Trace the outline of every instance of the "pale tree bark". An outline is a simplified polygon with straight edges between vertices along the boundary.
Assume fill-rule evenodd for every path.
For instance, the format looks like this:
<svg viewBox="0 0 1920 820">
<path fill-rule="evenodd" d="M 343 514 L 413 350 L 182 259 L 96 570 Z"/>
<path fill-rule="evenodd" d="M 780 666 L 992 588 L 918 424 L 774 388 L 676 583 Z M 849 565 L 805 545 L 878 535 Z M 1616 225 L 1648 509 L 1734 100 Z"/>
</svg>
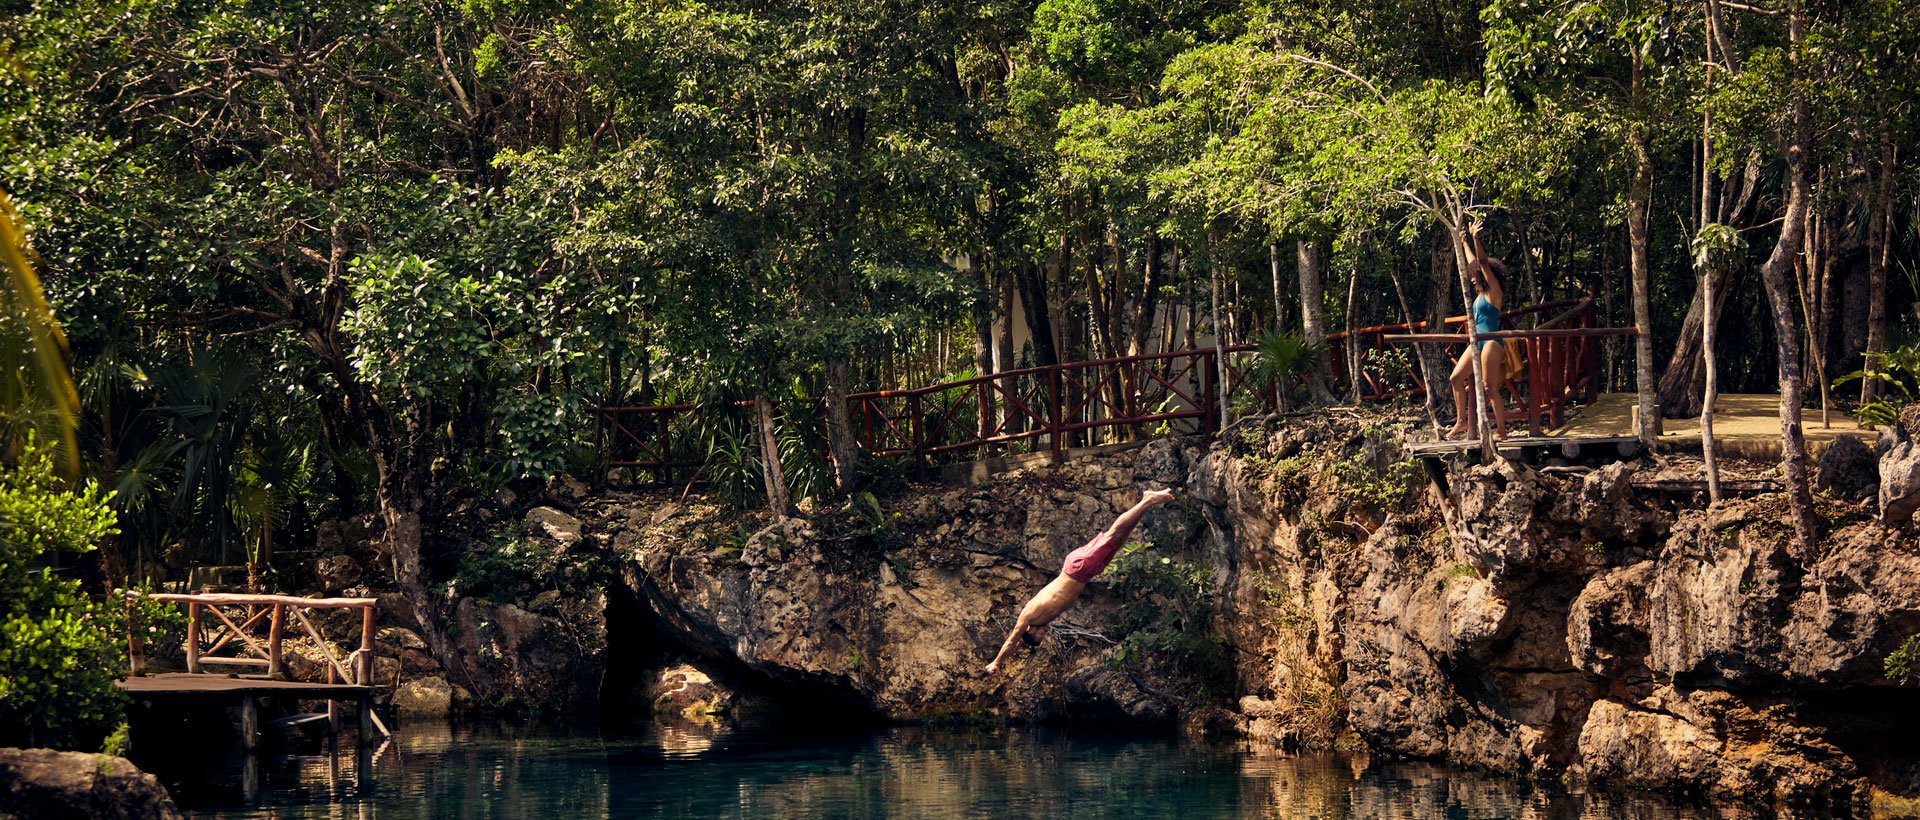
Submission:
<svg viewBox="0 0 1920 820">
<path fill-rule="evenodd" d="M 1714 282 L 1717 254 L 1707 253 L 1697 260 L 1701 282 L 1697 301 L 1702 311 L 1700 329 L 1705 384 L 1700 413 L 1702 448 L 1710 505 L 1716 505 L 1723 500 L 1718 468 L 1717 445 L 1713 429 L 1714 411 L 1718 393 L 1715 336 L 1719 292 Z M 1712 167 L 1712 109 L 1703 108 L 1699 175 L 1698 231 L 1705 231 L 1712 221 L 1715 177 Z M 1705 83 L 1711 89 L 1714 72 L 1714 40 L 1708 38 Z M 1713 27 L 1713 17 L 1710 8 L 1705 15 L 1708 31 Z"/>
<path fill-rule="evenodd" d="M 1456 253 L 1452 239 L 1443 235 L 1437 237 L 1432 252 L 1428 283 L 1424 332 L 1433 333 L 1446 333 L 1445 321 L 1450 311 L 1450 281 L 1454 275 Z M 1422 372 L 1426 388 L 1429 413 L 1436 415 L 1450 398 L 1447 394 L 1450 375 L 1450 363 L 1444 354 L 1430 357 L 1422 356 Z M 1443 225 L 1443 231 L 1451 231 Z"/>
<path fill-rule="evenodd" d="M 1649 297 L 1648 223 L 1654 170 L 1644 126 L 1635 126 L 1628 138 L 1635 165 L 1628 187 L 1627 209 L 1633 314 L 1638 332 L 1634 339 L 1638 417 L 1635 433 L 1645 450 L 1650 451 L 1660 423 L 1655 396 L 1653 374 L 1653 354 Z M 1639 70 L 1636 66 L 1633 80 L 1636 96 L 1640 86 Z"/>
<path fill-rule="evenodd" d="M 1274 314 L 1273 327 L 1278 330 L 1283 330 L 1286 325 L 1281 272 L 1281 254 L 1277 243 L 1270 243 L 1269 248 L 1270 266 L 1272 281 Z"/>
<path fill-rule="evenodd" d="M 1783 152 L 1789 168 L 1787 209 L 1779 238 L 1761 273 L 1772 312 L 1779 359 L 1780 412 L 1783 470 L 1785 474 L 1788 498 L 1798 544 L 1803 551 L 1810 553 L 1816 541 L 1815 515 L 1808 481 L 1807 456 L 1801 422 L 1801 361 L 1797 342 L 1789 277 L 1805 239 L 1806 215 L 1809 207 L 1808 150 L 1810 128 L 1808 105 L 1797 83 L 1790 91 L 1794 134 Z M 1796 84 L 1799 78 L 1798 66 L 1801 14 L 1798 2 L 1789 2 L 1790 62 Z"/>
<path fill-rule="evenodd" d="M 983 376 L 993 372 L 993 316 L 992 303 L 985 297 L 991 292 L 990 283 L 984 266 L 976 259 L 969 255 L 963 258 L 965 266 L 972 275 L 980 297 L 974 301 L 972 316 L 974 328 L 973 351 L 975 374 Z M 983 411 L 976 420 L 980 434 L 984 435 L 992 427 L 992 419 Z"/>
<path fill-rule="evenodd" d="M 1360 351 L 1354 343 L 1354 331 L 1356 324 L 1359 265 L 1356 257 L 1350 272 L 1346 302 L 1345 317 L 1346 343 L 1342 346 L 1346 356 L 1345 367 L 1348 374 L 1348 388 L 1349 400 L 1355 407 L 1361 403 L 1361 394 L 1359 373 L 1360 359 Z"/>
<path fill-rule="evenodd" d="M 1296 242 L 1298 276 L 1302 307 L 1302 325 L 1304 341 L 1312 345 L 1325 345 L 1327 337 L 1324 316 L 1324 291 L 1329 243 L 1320 239 L 1301 239 Z M 1314 404 L 1329 404 L 1333 401 L 1322 363 L 1308 369 L 1306 376 L 1310 399 Z"/>
<path fill-rule="evenodd" d="M 777 443 L 771 404 L 764 396 L 757 396 L 754 400 L 759 443 L 761 453 L 763 486 L 768 500 L 769 509 L 777 518 L 791 515 L 792 507 L 789 489 Z"/>
</svg>

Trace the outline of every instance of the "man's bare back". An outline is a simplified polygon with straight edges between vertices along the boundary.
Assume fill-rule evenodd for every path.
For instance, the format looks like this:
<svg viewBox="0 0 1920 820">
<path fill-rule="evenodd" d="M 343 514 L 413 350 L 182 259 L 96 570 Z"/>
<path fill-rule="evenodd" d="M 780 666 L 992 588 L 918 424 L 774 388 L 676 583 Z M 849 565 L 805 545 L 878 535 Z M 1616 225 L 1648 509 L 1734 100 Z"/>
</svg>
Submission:
<svg viewBox="0 0 1920 820">
<path fill-rule="evenodd" d="M 1141 500 L 1121 515 L 1104 531 L 1087 544 L 1069 555 L 1060 573 L 1025 604 L 1013 629 L 995 657 L 986 668 L 987 674 L 998 674 L 1003 661 L 1016 649 L 1022 639 L 1037 643 L 1044 627 L 1065 612 L 1126 542 L 1127 537 L 1149 509 L 1172 500 L 1172 492 L 1165 490 L 1144 491 Z"/>
</svg>

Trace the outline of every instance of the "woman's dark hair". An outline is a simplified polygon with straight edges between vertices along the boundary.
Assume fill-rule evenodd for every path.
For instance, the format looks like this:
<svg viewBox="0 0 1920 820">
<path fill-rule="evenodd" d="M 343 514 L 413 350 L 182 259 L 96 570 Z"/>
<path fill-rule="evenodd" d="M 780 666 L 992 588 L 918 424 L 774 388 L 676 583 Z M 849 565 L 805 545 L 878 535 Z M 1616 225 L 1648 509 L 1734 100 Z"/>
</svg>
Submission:
<svg viewBox="0 0 1920 820">
<path fill-rule="evenodd" d="M 1469 266 L 1469 279 L 1485 290 L 1485 280 L 1490 279 L 1504 287 L 1504 282 L 1506 275 L 1506 268 L 1500 260 L 1489 257 L 1475 259 Z"/>
</svg>

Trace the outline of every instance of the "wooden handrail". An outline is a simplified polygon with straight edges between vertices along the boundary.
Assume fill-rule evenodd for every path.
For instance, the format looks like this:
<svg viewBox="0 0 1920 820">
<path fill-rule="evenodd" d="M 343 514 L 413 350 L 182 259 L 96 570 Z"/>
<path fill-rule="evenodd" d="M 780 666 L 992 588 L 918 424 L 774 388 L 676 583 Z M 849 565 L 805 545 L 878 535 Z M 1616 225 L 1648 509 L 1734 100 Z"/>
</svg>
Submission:
<svg viewBox="0 0 1920 820">
<path fill-rule="evenodd" d="M 273 594 L 223 593 L 158 593 L 143 595 L 129 591 L 124 594 L 129 603 L 141 597 L 163 602 L 185 604 L 187 608 L 185 650 L 186 672 L 199 673 L 203 662 L 263 666 L 269 676 L 279 676 L 284 670 L 282 650 L 287 609 L 306 628 L 310 636 L 325 648 L 330 662 L 334 663 L 332 648 L 311 625 L 301 609 L 360 609 L 360 648 L 350 655 L 354 662 L 353 684 L 371 685 L 378 599 L 362 597 L 312 598 Z M 200 615 L 203 608 L 211 609 L 217 620 L 229 630 L 227 635 L 206 651 L 216 651 L 236 637 L 250 650 L 265 658 L 202 657 Z M 268 635 L 264 647 L 246 632 L 260 621 L 261 613 L 257 613 L 238 624 L 214 607 L 222 606 L 257 606 L 269 608 Z M 133 624 L 129 619 L 129 673 L 135 677 L 145 674 L 144 644 L 132 632 Z"/>
<path fill-rule="evenodd" d="M 268 594 L 219 593 L 154 593 L 144 596 L 150 599 L 175 603 L 195 603 L 225 605 L 263 605 L 280 604 L 316 609 L 330 609 L 368 607 L 377 606 L 378 600 L 374 598 L 307 598 L 295 596 Z"/>
<path fill-rule="evenodd" d="M 1249 392 L 1243 364 L 1232 363 L 1239 355 L 1258 350 L 1258 344 L 1246 343 L 1025 367 L 914 388 L 865 391 L 847 395 L 862 450 L 876 456 L 912 458 L 916 472 L 924 472 L 929 456 L 1045 438 L 1057 462 L 1080 430 L 1198 418 L 1203 432 L 1216 430 L 1220 403 Z M 1519 307 L 1501 314 L 1504 323 L 1539 315 L 1534 328 L 1477 334 L 1479 338 L 1509 341 L 1527 353 L 1532 424 L 1544 416 L 1557 420 L 1566 404 L 1581 395 L 1592 401 L 1598 347 L 1592 338 L 1636 335 L 1634 328 L 1591 328 L 1595 305 L 1589 295 Z M 1427 390 L 1419 371 L 1401 374 L 1412 379 L 1412 388 L 1396 387 L 1375 357 L 1395 344 L 1465 344 L 1466 334 L 1425 332 L 1431 323 L 1422 321 L 1357 328 L 1327 336 L 1335 377 L 1360 382 L 1364 399 L 1380 400 Z M 653 470 L 657 480 L 672 481 L 675 469 L 703 464 L 701 458 L 679 459 L 669 426 L 673 419 L 711 407 L 695 404 L 598 408 L 602 430 L 614 430 L 614 439 L 638 450 L 630 460 L 608 460 L 607 465 Z M 1271 390 L 1253 389 L 1257 401 L 1272 408 L 1277 400 Z M 1441 327 L 1456 328 L 1470 320 L 1464 314 L 1440 319 Z M 649 414 L 639 425 L 622 424 L 623 414 Z M 978 401 L 978 425 L 970 405 Z M 1338 352 L 1351 346 L 1352 359 Z"/>
</svg>

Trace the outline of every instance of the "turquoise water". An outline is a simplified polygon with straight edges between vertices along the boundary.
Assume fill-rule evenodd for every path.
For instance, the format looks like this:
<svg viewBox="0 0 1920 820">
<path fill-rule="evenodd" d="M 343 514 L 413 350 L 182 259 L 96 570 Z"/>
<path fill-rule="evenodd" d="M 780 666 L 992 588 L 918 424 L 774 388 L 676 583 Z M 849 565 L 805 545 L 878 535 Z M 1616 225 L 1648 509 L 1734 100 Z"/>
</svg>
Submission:
<svg viewBox="0 0 1920 820">
<path fill-rule="evenodd" d="M 1332 756 L 1282 757 L 1156 738 L 1118 737 L 1065 729 L 932 730 L 905 728 L 839 733 L 794 730 L 730 731 L 689 724 L 629 736 L 542 728 L 408 726 L 370 762 L 354 751 L 273 756 L 251 764 L 238 756 L 185 778 L 160 771 L 179 803 L 196 817 L 304 818 L 824 817 L 997 818 L 1144 817 L 1403 818 L 1678 818 L 1746 816 L 1729 809 L 1677 804 L 1653 795 L 1577 794 L 1439 766 Z"/>
</svg>

